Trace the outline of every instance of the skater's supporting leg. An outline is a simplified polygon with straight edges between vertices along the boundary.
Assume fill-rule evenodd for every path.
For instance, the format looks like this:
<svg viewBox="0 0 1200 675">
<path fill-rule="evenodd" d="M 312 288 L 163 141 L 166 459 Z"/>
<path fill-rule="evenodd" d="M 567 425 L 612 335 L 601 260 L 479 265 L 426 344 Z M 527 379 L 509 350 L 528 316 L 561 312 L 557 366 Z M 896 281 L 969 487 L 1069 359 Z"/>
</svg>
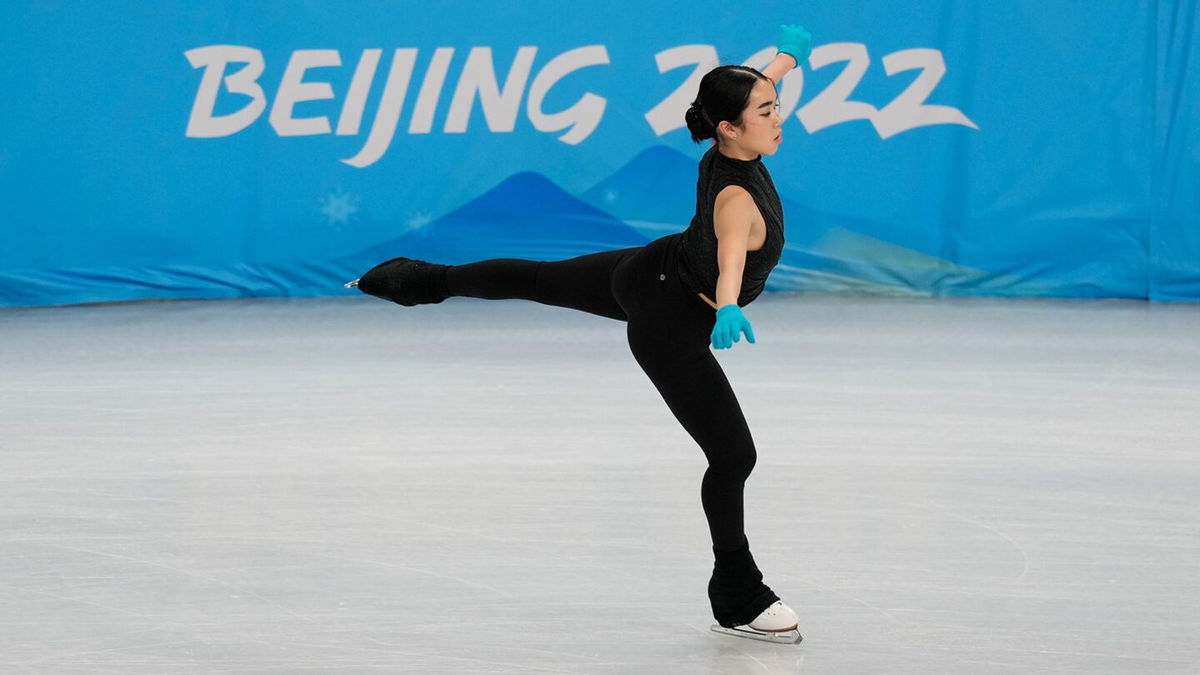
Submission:
<svg viewBox="0 0 1200 675">
<path fill-rule="evenodd" d="M 629 323 L 628 333 L 634 356 L 650 378 L 677 419 L 702 449 L 709 462 L 701 487 L 701 496 L 713 543 L 715 563 L 708 590 L 714 616 L 720 625 L 730 627 L 749 623 L 779 599 L 765 583 L 750 553 L 744 530 L 744 484 L 756 462 L 756 451 L 741 409 L 725 375 L 705 342 L 690 345 L 664 340 L 653 324 L 643 324 L 636 315 Z"/>
<path fill-rule="evenodd" d="M 672 413 L 705 453 L 708 464 L 701 486 L 701 497 L 714 548 L 721 551 L 735 551 L 745 546 L 743 494 L 745 482 L 755 465 L 757 456 L 753 440 L 737 399 L 722 369 L 706 345 L 698 349 L 683 350 L 680 345 L 668 343 L 652 332 L 644 331 L 640 324 L 633 322 L 628 329 L 630 344 L 636 358 L 662 396 Z"/>
<path fill-rule="evenodd" d="M 709 463 L 701 486 L 701 498 L 711 534 L 716 562 L 709 590 L 714 616 L 723 625 L 732 626 L 750 623 L 779 598 L 765 585 L 749 551 L 744 529 L 743 487 L 757 460 L 755 446 L 737 398 L 710 347 L 710 334 L 714 319 L 712 311 L 701 299 L 683 287 L 675 272 L 674 250 L 665 241 L 655 242 L 618 269 L 614 278 L 615 293 L 629 313 L 627 333 L 632 353 L 680 424 L 700 447 Z"/>
</svg>

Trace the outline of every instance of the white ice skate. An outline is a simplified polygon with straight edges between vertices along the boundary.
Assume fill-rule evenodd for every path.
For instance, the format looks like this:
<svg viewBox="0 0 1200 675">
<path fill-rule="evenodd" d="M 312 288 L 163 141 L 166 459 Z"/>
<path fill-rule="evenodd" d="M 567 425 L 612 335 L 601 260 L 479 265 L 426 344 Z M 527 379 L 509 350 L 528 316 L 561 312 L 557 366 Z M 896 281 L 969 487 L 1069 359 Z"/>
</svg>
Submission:
<svg viewBox="0 0 1200 675">
<path fill-rule="evenodd" d="M 710 629 L 715 632 L 738 637 L 742 637 L 770 642 L 792 644 L 798 643 L 803 639 L 798 631 L 798 616 L 793 610 L 781 601 L 776 601 L 749 624 L 728 628 L 713 624 Z"/>
</svg>

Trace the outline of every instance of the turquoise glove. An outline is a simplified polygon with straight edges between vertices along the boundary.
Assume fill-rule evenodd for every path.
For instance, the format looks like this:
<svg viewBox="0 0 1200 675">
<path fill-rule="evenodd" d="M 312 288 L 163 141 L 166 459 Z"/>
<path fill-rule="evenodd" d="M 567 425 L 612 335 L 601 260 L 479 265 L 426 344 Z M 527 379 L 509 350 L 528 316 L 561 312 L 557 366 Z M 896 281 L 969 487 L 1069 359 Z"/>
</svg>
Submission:
<svg viewBox="0 0 1200 675">
<path fill-rule="evenodd" d="M 796 61 L 797 65 L 806 62 L 811 52 L 811 34 L 800 25 L 792 24 L 784 24 L 779 27 L 778 52 L 790 54 Z"/>
<path fill-rule="evenodd" d="M 710 337 L 712 346 L 717 349 L 727 349 L 740 340 L 740 333 L 744 332 L 749 343 L 755 343 L 753 331 L 750 323 L 742 313 L 740 307 L 734 303 L 722 307 L 717 311 L 715 324 Z"/>
</svg>

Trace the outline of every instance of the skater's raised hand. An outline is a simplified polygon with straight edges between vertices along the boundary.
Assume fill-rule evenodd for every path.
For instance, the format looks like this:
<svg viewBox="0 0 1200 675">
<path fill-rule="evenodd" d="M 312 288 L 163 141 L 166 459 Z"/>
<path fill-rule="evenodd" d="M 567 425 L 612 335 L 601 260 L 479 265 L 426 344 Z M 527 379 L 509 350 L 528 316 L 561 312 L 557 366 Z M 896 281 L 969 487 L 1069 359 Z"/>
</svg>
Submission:
<svg viewBox="0 0 1200 675">
<path fill-rule="evenodd" d="M 726 349 L 731 348 L 732 344 L 740 340 L 740 334 L 744 332 L 749 343 L 754 344 L 755 340 L 752 328 L 750 323 L 743 314 L 739 306 L 735 304 L 730 304 L 722 307 L 717 311 L 715 324 L 710 337 L 713 348 L 718 349 Z"/>
<path fill-rule="evenodd" d="M 804 27 L 797 24 L 785 24 L 780 26 L 778 38 L 778 51 L 792 56 L 798 65 L 806 61 L 811 53 L 811 35 Z"/>
</svg>

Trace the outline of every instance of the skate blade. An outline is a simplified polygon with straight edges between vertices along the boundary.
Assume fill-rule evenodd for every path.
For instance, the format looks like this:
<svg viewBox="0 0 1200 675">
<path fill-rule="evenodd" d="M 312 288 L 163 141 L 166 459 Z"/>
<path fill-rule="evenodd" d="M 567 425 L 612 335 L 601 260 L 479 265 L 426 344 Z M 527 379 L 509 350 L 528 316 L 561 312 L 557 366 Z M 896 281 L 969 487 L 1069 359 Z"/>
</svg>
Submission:
<svg viewBox="0 0 1200 675">
<path fill-rule="evenodd" d="M 354 288 L 358 286 L 360 279 L 356 279 L 343 285 L 345 289 Z"/>
<path fill-rule="evenodd" d="M 803 640 L 797 629 L 778 632 L 757 631 L 745 626 L 728 628 L 715 624 L 710 627 L 713 632 L 734 636 L 781 644 L 797 644 Z"/>
</svg>

